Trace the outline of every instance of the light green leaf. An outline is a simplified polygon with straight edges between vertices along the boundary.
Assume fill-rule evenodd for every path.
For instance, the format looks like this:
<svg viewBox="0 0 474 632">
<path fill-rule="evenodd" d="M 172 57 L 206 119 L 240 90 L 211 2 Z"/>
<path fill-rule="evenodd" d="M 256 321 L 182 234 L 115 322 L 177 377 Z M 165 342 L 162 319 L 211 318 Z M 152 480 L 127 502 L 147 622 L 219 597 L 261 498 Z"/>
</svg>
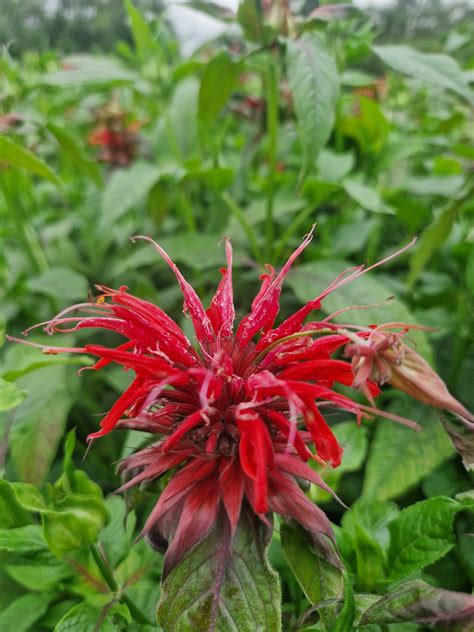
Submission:
<svg viewBox="0 0 474 632">
<path fill-rule="evenodd" d="M 383 113 L 378 103 L 372 99 L 357 95 L 358 96 L 346 97 L 341 100 L 340 114 L 338 116 L 337 126 L 340 132 L 352 138 L 357 142 L 362 153 L 377 154 L 383 148 L 387 141 L 390 131 L 390 125 Z"/>
<path fill-rule="evenodd" d="M 405 178 L 401 186 L 405 190 L 415 195 L 424 196 L 435 195 L 450 198 L 454 197 L 460 190 L 464 183 L 464 177 L 461 175 L 450 175 L 438 176 L 435 175 L 431 176 L 414 176 Z"/>
<path fill-rule="evenodd" d="M 425 567 L 443 557 L 453 546 L 455 541 L 452 531 L 452 526 L 455 514 L 463 507 L 458 502 L 447 497 L 440 496 L 418 502 L 404 509 L 389 525 L 390 535 L 390 545 L 388 555 L 389 578 L 394 579 L 399 579 Z"/>
<path fill-rule="evenodd" d="M 66 366 L 50 366 L 29 374 L 20 380 L 20 385 L 26 387 L 29 394 L 27 399 L 16 409 L 10 443 L 11 455 L 15 468 L 22 481 L 40 483 L 44 480 L 56 453 L 59 442 L 63 434 L 67 416 L 74 399 L 73 395 L 77 382 L 69 384 L 67 378 Z"/>
<path fill-rule="evenodd" d="M 8 529 L 18 527 L 22 527 L 29 524 L 33 521 L 33 517 L 20 503 L 17 498 L 13 485 L 6 480 L 0 479 L 0 527 Z"/>
<path fill-rule="evenodd" d="M 217 116 L 228 100 L 236 86 L 238 78 L 242 70 L 242 64 L 237 62 L 233 62 L 228 53 L 224 51 L 213 57 L 206 67 L 202 76 L 199 93 L 198 116 L 199 122 L 203 127 L 205 131 L 214 124 L 216 123 Z"/>
<path fill-rule="evenodd" d="M 342 520 L 342 525 L 345 530 L 355 537 L 357 525 L 361 528 L 380 545 L 383 550 L 387 549 L 389 544 L 389 530 L 388 526 L 393 519 L 398 515 L 399 509 L 395 503 L 374 499 L 366 499 L 360 498 L 349 510 L 344 513 Z"/>
<path fill-rule="evenodd" d="M 322 149 L 319 154 L 317 161 L 318 177 L 321 181 L 338 183 L 353 169 L 355 162 L 354 154 L 350 152 L 338 153 L 328 149 Z"/>
<path fill-rule="evenodd" d="M 365 592 L 373 592 L 384 577 L 386 571 L 385 560 L 385 556 L 379 543 L 369 536 L 365 529 L 356 523 L 353 541 L 356 557 L 357 579 L 357 583 L 361 590 Z"/>
<path fill-rule="evenodd" d="M 339 91 L 339 84 L 336 64 L 333 59 L 325 50 L 321 39 L 315 34 L 308 34 L 296 40 L 287 41 L 287 57 L 289 82 L 292 90 L 299 134 L 305 158 L 304 173 L 313 167 L 319 152 L 327 142 L 333 126 L 335 117 L 335 109 Z"/>
<path fill-rule="evenodd" d="M 358 180 L 351 178 L 345 178 L 343 182 L 344 189 L 348 195 L 365 209 L 369 210 L 376 213 L 389 214 L 394 214 L 394 210 L 389 206 L 383 202 L 378 193 L 374 188 L 364 184 Z"/>
<path fill-rule="evenodd" d="M 262 44 L 271 42 L 276 36 L 275 30 L 269 24 L 265 24 L 263 14 L 259 0 L 242 0 L 239 4 L 237 13 L 238 21 L 244 32 L 245 38 L 252 42 L 258 42 Z"/>
<path fill-rule="evenodd" d="M 188 77 L 178 83 L 175 89 L 169 109 L 167 130 L 168 134 L 168 139 L 175 157 L 184 162 L 196 157 L 198 142 L 198 129 L 197 120 L 200 83 L 195 77 Z"/>
<path fill-rule="evenodd" d="M 391 411 L 413 419 L 423 427 L 419 432 L 387 420 L 378 419 L 375 437 L 369 453 L 363 490 L 364 496 L 384 500 L 398 497 L 415 486 L 428 474 L 436 468 L 453 454 L 453 450 L 432 409 L 413 402 L 409 406 L 392 408 Z"/>
<path fill-rule="evenodd" d="M 39 275 L 30 277 L 27 282 L 27 290 L 56 298 L 61 302 L 69 302 L 78 299 L 86 300 L 89 287 L 89 282 L 85 276 L 69 268 L 63 267 L 56 267 L 48 269 Z"/>
<path fill-rule="evenodd" d="M 94 56 L 86 54 L 79 54 L 66 57 L 63 61 L 63 69 L 58 71 L 47 74 L 41 78 L 41 84 L 57 87 L 67 88 L 80 87 L 92 85 L 111 84 L 122 84 L 133 83 L 137 81 L 137 76 L 133 73 L 124 69 L 122 65 L 115 59 L 107 57 Z"/>
<path fill-rule="evenodd" d="M 356 471 L 361 467 L 365 460 L 368 445 L 367 430 L 364 426 L 358 426 L 352 421 L 335 424 L 332 428 L 338 442 L 344 450 L 342 461 L 336 472 L 343 473 Z"/>
<path fill-rule="evenodd" d="M 18 584 L 31 591 L 38 592 L 42 592 L 52 590 L 57 587 L 59 583 L 72 575 L 72 568 L 66 566 L 63 562 L 59 562 L 53 558 L 48 564 L 38 561 L 28 564 L 9 564 L 5 566 L 6 573 Z"/>
<path fill-rule="evenodd" d="M 125 214 L 128 210 L 132 209 L 144 199 L 163 173 L 162 169 L 158 166 L 153 164 L 142 162 L 137 162 L 129 168 L 125 169 L 116 170 L 108 182 L 103 194 L 102 201 L 102 214 L 100 222 L 103 227 L 111 225 Z"/>
<path fill-rule="evenodd" d="M 94 607 L 86 603 L 82 603 L 75 606 L 64 615 L 54 628 L 54 632 L 117 632 L 117 628 L 113 623 L 109 615 L 104 616 L 100 609 Z"/>
<path fill-rule="evenodd" d="M 147 56 L 155 47 L 155 41 L 153 38 L 149 25 L 141 13 L 133 4 L 132 0 L 124 0 L 124 4 L 129 18 L 135 47 L 139 58 L 142 62 L 146 60 Z"/>
<path fill-rule="evenodd" d="M 162 595 L 158 609 L 158 622 L 166 632 L 187 632 L 192 629 L 213 632 L 224 630 L 243 632 L 277 632 L 281 631 L 280 610 L 280 589 L 277 575 L 268 565 L 262 532 L 264 525 L 249 514 L 242 514 L 236 533 L 232 541 L 226 531 L 227 527 L 219 524 L 204 541 L 194 548 L 164 581 Z"/>
<path fill-rule="evenodd" d="M 318 607 L 318 611 L 320 615 L 324 630 L 332 631 L 336 629 L 335 625 L 344 602 L 345 594 L 345 583 L 342 568 L 334 565 L 332 560 L 328 560 L 324 551 L 320 550 L 309 538 L 306 532 L 298 525 L 282 523 L 280 528 L 281 544 L 289 565 L 310 602 Z"/>
<path fill-rule="evenodd" d="M 467 99 L 470 103 L 474 103 L 474 96 L 463 76 L 462 70 L 458 64 L 452 57 L 443 54 L 427 53 L 420 52 L 406 45 L 373 46 L 374 52 L 387 64 L 397 71 L 411 76 L 424 82 L 428 82 L 453 91 Z"/>
<path fill-rule="evenodd" d="M 346 261 L 324 260 L 302 265 L 297 268 L 288 275 L 288 283 L 300 300 L 306 302 L 316 297 L 344 270 L 354 265 Z M 381 281 L 376 277 L 376 273 L 372 272 L 346 284 L 328 296 L 323 303 L 323 310 L 328 313 L 353 305 L 371 305 L 379 303 L 392 295 L 392 291 Z M 396 322 L 416 323 L 416 319 L 402 301 L 396 300 L 388 305 L 353 311 L 335 318 L 335 322 L 350 322 L 357 325 L 368 325 L 373 323 Z M 416 342 L 418 351 L 426 358 L 430 358 L 430 349 L 424 332 L 413 332 L 412 337 Z"/>
<path fill-rule="evenodd" d="M 45 126 L 55 138 L 64 154 L 69 158 L 74 165 L 76 167 L 94 181 L 98 186 L 102 186 L 102 181 L 101 170 L 97 163 L 89 159 L 78 139 L 68 130 L 61 126 L 49 123 Z"/>
<path fill-rule="evenodd" d="M 42 530 L 40 525 L 32 524 L 21 527 L 5 529 L 0 529 L 0 550 L 21 555 L 27 555 L 47 549 L 46 544 L 42 534 Z"/>
<path fill-rule="evenodd" d="M 27 391 L 19 388 L 13 383 L 0 378 L 0 413 L 16 407 L 21 404 L 27 395 Z"/>
<path fill-rule="evenodd" d="M 135 515 L 132 511 L 128 513 L 124 499 L 118 496 L 112 496 L 107 499 L 106 504 L 109 514 L 111 517 L 110 521 L 100 534 L 100 540 L 105 549 L 110 564 L 115 568 L 126 556 L 130 551 L 135 523 Z"/>
<path fill-rule="evenodd" d="M 0 161 L 30 172 L 49 180 L 57 185 L 61 185 L 61 181 L 45 162 L 39 158 L 33 153 L 2 135 L 0 137 Z"/>
<path fill-rule="evenodd" d="M 34 624 L 45 614 L 54 595 L 44 592 L 42 593 L 30 593 L 17 598 L 0 612 L 0 630 L 20 632 L 27 632 L 33 629 Z"/>
<path fill-rule="evenodd" d="M 43 529 L 45 539 L 50 549 L 56 556 L 61 557 L 65 554 L 79 548 L 96 542 L 100 531 L 108 521 L 109 515 L 104 502 L 96 497 L 71 493 L 55 503 L 56 510 L 46 510 L 42 512 Z"/>
</svg>

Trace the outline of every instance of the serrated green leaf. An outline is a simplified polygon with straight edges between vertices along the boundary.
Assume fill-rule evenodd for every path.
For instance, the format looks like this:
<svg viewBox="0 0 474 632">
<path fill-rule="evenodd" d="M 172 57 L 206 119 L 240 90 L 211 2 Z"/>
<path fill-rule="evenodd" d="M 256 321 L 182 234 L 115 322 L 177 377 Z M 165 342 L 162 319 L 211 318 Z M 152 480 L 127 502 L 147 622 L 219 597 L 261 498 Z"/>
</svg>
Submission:
<svg viewBox="0 0 474 632">
<path fill-rule="evenodd" d="M 327 142 L 333 126 L 335 117 L 335 108 L 339 92 L 339 84 L 337 70 L 334 60 L 325 50 L 322 40 L 315 34 L 308 34 L 296 40 L 287 41 L 287 53 L 288 75 L 293 97 L 299 133 L 305 160 L 304 171 L 306 172 L 313 167 L 319 152 Z"/>
<path fill-rule="evenodd" d="M 217 525 L 210 535 L 191 552 L 184 559 L 169 575 L 164 582 L 158 610 L 158 622 L 166 632 L 187 632 L 192 629 L 210 632 L 226 632 L 231 629 L 240 632 L 277 632 L 281 629 L 280 614 L 280 590 L 278 578 L 267 562 L 262 530 L 264 526 L 251 515 L 242 514 L 236 533 L 231 542 L 227 525 Z"/>
<path fill-rule="evenodd" d="M 77 494 L 69 494 L 55 503 L 56 509 L 43 511 L 42 516 L 44 535 L 46 541 L 50 549 L 56 556 L 61 557 L 65 554 L 81 547 L 95 543 L 101 530 L 110 518 L 104 502 L 96 497 Z"/>
<path fill-rule="evenodd" d="M 453 454 L 453 450 L 447 437 L 436 418 L 433 409 L 410 402 L 410 406 L 398 407 L 392 411 L 415 420 L 423 428 L 418 432 L 387 420 L 378 419 L 375 435 L 369 454 L 363 488 L 364 497 L 376 498 L 383 500 L 399 497 L 405 492 L 416 485 L 426 476 Z"/>
<path fill-rule="evenodd" d="M 474 95 L 463 76 L 462 71 L 457 62 L 449 55 L 421 52 L 405 45 L 373 46 L 374 53 L 394 69 L 415 78 L 453 91 L 467 99 L 470 103 L 474 103 Z"/>
<path fill-rule="evenodd" d="M 217 116 L 228 100 L 236 86 L 238 78 L 242 70 L 242 63 L 232 61 L 228 53 L 224 51 L 213 57 L 206 67 L 202 76 L 199 92 L 198 109 L 198 118 L 205 131 L 216 122 Z"/>
<path fill-rule="evenodd" d="M 27 394 L 27 391 L 19 388 L 12 382 L 7 381 L 0 377 L 0 412 L 3 412 L 19 406 L 24 400 Z"/>
<path fill-rule="evenodd" d="M 318 608 L 324 630 L 333 630 L 339 614 L 343 606 L 345 595 L 344 571 L 340 567 L 335 567 L 331 560 L 326 559 L 325 552 L 318 549 L 302 528 L 298 525 L 282 523 L 280 529 L 281 544 L 289 565 L 303 590 L 310 602 Z"/>
<path fill-rule="evenodd" d="M 474 610 L 474 597 L 468 594 L 440 589 L 420 581 L 413 581 L 402 584 L 368 607 L 362 616 L 360 622 L 362 626 L 373 624 L 388 624 L 406 621 L 425 625 L 446 626 L 451 630 L 458 632 L 469 632 L 472 628 L 472 614 Z"/>
<path fill-rule="evenodd" d="M 21 555 L 27 555 L 47 549 L 46 544 L 42 534 L 42 530 L 40 525 L 32 524 L 21 527 L 5 529 L 0 529 L 0 550 Z"/>
<path fill-rule="evenodd" d="M 0 161 L 9 165 L 20 168 L 49 180 L 57 185 L 61 185 L 61 181 L 45 162 L 36 156 L 35 154 L 19 145 L 2 135 L 0 138 Z"/>
<path fill-rule="evenodd" d="M 454 546 L 454 536 L 452 532 L 452 526 L 455 514 L 461 509 L 461 505 L 454 500 L 447 497 L 440 496 L 418 502 L 404 509 L 389 525 L 390 535 L 390 545 L 388 555 L 389 578 L 394 580 L 404 577 L 433 563 L 445 555 Z"/>
</svg>

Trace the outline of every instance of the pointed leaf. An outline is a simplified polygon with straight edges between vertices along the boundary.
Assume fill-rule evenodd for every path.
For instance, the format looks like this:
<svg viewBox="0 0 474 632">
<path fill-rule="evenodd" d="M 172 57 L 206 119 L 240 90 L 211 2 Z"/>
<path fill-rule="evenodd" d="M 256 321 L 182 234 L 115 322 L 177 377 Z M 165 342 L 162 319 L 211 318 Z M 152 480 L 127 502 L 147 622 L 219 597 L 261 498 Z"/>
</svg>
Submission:
<svg viewBox="0 0 474 632">
<path fill-rule="evenodd" d="M 202 78 L 199 92 L 198 119 L 200 123 L 204 128 L 208 128 L 215 122 L 219 113 L 226 103 L 236 86 L 239 75 L 242 71 L 242 64 L 233 62 L 227 52 L 221 52 L 208 63 L 204 71 Z"/>
<path fill-rule="evenodd" d="M 35 154 L 10 140 L 4 136 L 0 136 L 0 162 L 23 169 L 49 180 L 55 184 L 60 185 L 61 181 L 45 162 L 36 156 Z"/>
<path fill-rule="evenodd" d="M 19 406 L 23 401 L 27 395 L 27 391 L 19 388 L 13 383 L 0 378 L 0 412 L 3 412 Z"/>
<path fill-rule="evenodd" d="M 305 171 L 314 167 L 317 155 L 329 138 L 334 123 L 335 113 L 335 108 L 339 90 L 339 83 L 336 65 L 332 57 L 325 51 L 322 40 L 315 34 L 310 34 L 298 39 L 287 42 L 288 77 L 292 91 L 299 132 L 305 159 Z"/>
</svg>

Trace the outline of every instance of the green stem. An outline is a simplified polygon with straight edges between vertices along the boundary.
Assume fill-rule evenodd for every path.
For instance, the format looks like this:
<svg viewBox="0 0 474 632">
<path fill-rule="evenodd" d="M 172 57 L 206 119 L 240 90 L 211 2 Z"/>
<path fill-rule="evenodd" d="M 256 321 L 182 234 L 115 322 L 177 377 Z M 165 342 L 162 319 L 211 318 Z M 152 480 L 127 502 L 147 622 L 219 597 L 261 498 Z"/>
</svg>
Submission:
<svg viewBox="0 0 474 632">
<path fill-rule="evenodd" d="M 255 258 L 259 262 L 263 261 L 262 260 L 260 249 L 255 233 L 245 217 L 245 215 L 237 203 L 228 192 L 221 193 L 221 198 L 239 223 L 246 236 L 249 241 L 251 249 Z"/>
<path fill-rule="evenodd" d="M 276 49 L 270 53 L 269 60 L 269 66 L 266 73 L 267 93 L 267 123 L 268 145 L 268 164 L 269 170 L 267 188 L 266 224 L 265 233 L 266 239 L 265 250 L 265 255 L 268 260 L 271 257 L 272 247 L 274 237 L 273 214 L 275 187 L 275 179 L 277 159 L 278 108 L 278 58 L 276 57 L 278 50 Z"/>
<path fill-rule="evenodd" d="M 118 585 L 111 570 L 105 560 L 97 545 L 92 543 L 89 548 L 104 580 L 111 591 L 118 594 L 119 601 L 127 606 L 133 618 L 138 622 L 142 624 L 152 624 L 148 618 L 125 593 L 121 593 Z"/>
<path fill-rule="evenodd" d="M 187 196 L 187 191 L 183 191 L 180 196 L 180 207 L 186 227 L 189 232 L 194 233 L 197 231 L 197 227 L 192 206 Z"/>
<path fill-rule="evenodd" d="M 290 239 L 300 226 L 303 223 L 310 217 L 314 210 L 314 204 L 310 204 L 302 209 L 296 216 L 292 223 L 288 227 L 276 244 L 273 256 L 273 260 L 277 262 L 287 246 Z"/>
</svg>

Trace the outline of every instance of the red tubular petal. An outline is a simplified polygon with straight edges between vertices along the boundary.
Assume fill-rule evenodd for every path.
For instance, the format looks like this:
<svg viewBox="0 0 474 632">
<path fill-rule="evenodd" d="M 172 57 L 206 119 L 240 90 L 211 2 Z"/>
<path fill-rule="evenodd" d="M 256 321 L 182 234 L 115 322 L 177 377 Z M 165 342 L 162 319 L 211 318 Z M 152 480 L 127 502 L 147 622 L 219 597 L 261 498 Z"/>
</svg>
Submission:
<svg viewBox="0 0 474 632">
<path fill-rule="evenodd" d="M 266 348 L 270 344 L 274 342 L 299 331 L 301 328 L 306 317 L 314 310 L 320 308 L 321 304 L 319 300 L 312 300 L 294 314 L 288 318 L 280 325 L 275 329 L 266 333 L 259 341 L 256 346 L 256 352 L 260 351 Z"/>
<path fill-rule="evenodd" d="M 226 239 L 226 246 L 227 268 L 222 270 L 223 276 L 216 292 L 206 313 L 209 317 L 213 326 L 216 335 L 226 338 L 231 338 L 233 331 L 233 325 L 235 317 L 235 310 L 233 300 L 232 271 L 232 249 L 230 241 Z"/>
<path fill-rule="evenodd" d="M 137 377 L 123 394 L 118 399 L 107 414 L 102 420 L 100 424 L 101 430 L 88 435 L 88 441 L 106 435 L 113 429 L 124 412 L 144 396 L 148 391 L 147 381 L 141 377 Z"/>
<path fill-rule="evenodd" d="M 307 402 L 311 412 L 305 416 L 306 425 L 316 446 L 318 454 L 321 458 L 330 463 L 333 467 L 337 467 L 340 463 L 342 459 L 343 450 L 338 443 L 336 438 L 324 419 L 316 405 L 312 402 Z"/>
<path fill-rule="evenodd" d="M 273 409 L 267 408 L 262 408 L 261 412 L 284 434 L 286 438 L 289 438 L 291 431 L 291 424 L 285 415 Z M 306 462 L 311 456 L 311 452 L 306 446 L 299 433 L 297 431 L 294 435 L 293 444 L 300 457 Z"/>
<path fill-rule="evenodd" d="M 240 348 L 244 348 L 257 332 L 261 330 L 266 331 L 272 326 L 279 311 L 279 299 L 284 279 L 288 273 L 294 261 L 312 240 L 313 228 L 300 246 L 294 251 L 278 275 L 268 285 L 264 291 L 259 293 L 259 299 L 252 304 L 251 313 L 242 320 L 237 331 L 236 340 Z"/>
<path fill-rule="evenodd" d="M 268 509 L 267 494 L 267 468 L 272 467 L 274 460 L 273 449 L 268 431 L 265 424 L 259 415 L 255 413 L 247 413 L 244 418 L 236 416 L 237 426 L 241 434 L 239 448 L 240 463 L 243 471 L 247 476 L 253 480 L 255 496 L 255 505 L 257 513 L 266 513 Z"/>
<path fill-rule="evenodd" d="M 143 239 L 150 242 L 160 254 L 175 274 L 182 292 L 184 299 L 185 312 L 188 311 L 191 317 L 198 341 L 202 344 L 210 342 L 214 339 L 214 334 L 211 322 L 205 311 L 201 302 L 195 290 L 186 280 L 175 263 L 171 259 L 164 249 L 148 237 L 138 236 L 133 239 Z"/>
<path fill-rule="evenodd" d="M 88 353 L 104 358 L 126 367 L 131 368 L 137 372 L 142 372 L 154 377 L 162 378 L 173 373 L 180 373 L 174 367 L 160 358 L 154 357 L 150 357 L 144 354 L 136 353 L 132 353 L 118 349 L 112 349 L 98 345 L 89 344 L 84 347 Z"/>
<path fill-rule="evenodd" d="M 115 494 L 121 493 L 134 486 L 144 481 L 145 481 L 157 478 L 170 469 L 176 466 L 188 457 L 185 453 L 178 454 L 161 454 L 154 458 L 153 462 L 149 465 L 141 472 L 123 485 L 115 491 Z"/>
</svg>

